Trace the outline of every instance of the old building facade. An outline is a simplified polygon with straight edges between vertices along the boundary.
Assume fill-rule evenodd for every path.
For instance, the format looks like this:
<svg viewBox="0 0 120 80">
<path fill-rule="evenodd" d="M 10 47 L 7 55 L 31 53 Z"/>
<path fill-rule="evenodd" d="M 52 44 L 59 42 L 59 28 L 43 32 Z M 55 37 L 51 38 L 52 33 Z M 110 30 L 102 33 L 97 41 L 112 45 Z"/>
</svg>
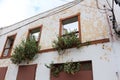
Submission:
<svg viewBox="0 0 120 80">
<path fill-rule="evenodd" d="M 120 69 L 119 67 L 120 65 L 116 62 L 118 61 L 119 63 L 119 54 L 120 44 L 119 37 L 117 37 L 113 29 L 112 28 L 112 24 L 109 19 L 110 18 L 107 17 L 111 15 L 109 11 L 104 8 L 106 7 L 100 6 L 103 9 L 99 9 L 97 5 L 95 0 L 76 0 L 74 1 L 66 4 L 56 8 L 32 17 L 17 23 L 0 29 L 0 78 L 3 80 L 62 80 L 60 79 L 77 80 L 79 79 L 84 80 L 119 80 L 119 73 Z M 38 57 L 36 58 L 28 64 L 24 64 L 16 65 L 11 62 L 10 57 L 13 53 L 14 48 L 24 39 L 26 39 L 29 34 L 33 34 L 37 36 L 36 38 L 38 42 L 39 45 L 41 45 L 41 48 L 38 54 Z M 52 47 L 54 39 L 55 40 L 57 40 L 57 36 L 61 36 L 63 35 L 65 30 L 72 30 L 76 29 L 79 38 L 83 46 L 78 49 L 74 48 L 67 49 L 64 53 L 66 54 L 59 55 L 57 51 Z M 51 76 L 51 70 L 44 65 L 46 64 L 48 65 L 52 63 L 56 64 L 60 64 L 68 62 L 79 62 L 84 65 L 85 64 L 88 64 L 89 69 L 84 69 L 84 66 L 82 70 L 74 75 L 66 75 L 65 73 L 61 73 L 57 78 Z M 89 45 L 85 45 L 86 41 L 91 43 Z M 105 0 L 101 0 L 101 3 L 102 4 L 107 4 L 103 2 Z M 71 25 L 73 26 L 75 27 L 71 27 Z"/>
</svg>

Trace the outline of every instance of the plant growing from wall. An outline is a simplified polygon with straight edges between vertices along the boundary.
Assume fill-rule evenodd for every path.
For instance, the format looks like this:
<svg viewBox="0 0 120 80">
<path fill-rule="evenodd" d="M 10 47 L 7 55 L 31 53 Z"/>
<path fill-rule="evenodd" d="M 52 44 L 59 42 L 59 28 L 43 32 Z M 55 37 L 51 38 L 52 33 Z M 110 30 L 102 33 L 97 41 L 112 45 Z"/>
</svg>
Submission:
<svg viewBox="0 0 120 80">
<path fill-rule="evenodd" d="M 68 32 L 70 33 L 66 32 L 63 36 L 58 36 L 56 41 L 55 39 L 53 42 L 53 48 L 55 48 L 58 52 L 59 53 L 62 51 L 66 51 L 64 50 L 70 48 L 75 47 L 79 48 L 81 45 L 81 43 L 79 39 L 77 33 L 76 35 L 76 31 L 71 31 L 73 32 Z"/>
<path fill-rule="evenodd" d="M 64 72 L 68 73 L 69 74 L 74 74 L 79 71 L 80 71 L 80 63 L 79 62 L 73 63 L 75 62 L 68 62 L 64 64 Z"/>
<path fill-rule="evenodd" d="M 51 74 L 56 77 L 58 76 L 60 72 L 64 71 L 65 73 L 74 75 L 75 73 L 80 71 L 80 62 L 65 62 L 67 63 L 59 64 L 56 65 L 52 63 L 50 66 L 45 65 L 46 67 L 51 69 Z"/>
<path fill-rule="evenodd" d="M 36 41 L 34 37 L 32 37 L 28 38 L 25 42 L 25 40 L 22 40 L 22 41 L 19 45 L 15 47 L 13 54 L 11 57 L 11 61 L 15 64 L 19 64 L 23 62 L 25 62 L 29 63 L 29 61 L 33 60 L 37 52 L 39 51 L 40 47 L 38 46 L 37 45 Z"/>
</svg>

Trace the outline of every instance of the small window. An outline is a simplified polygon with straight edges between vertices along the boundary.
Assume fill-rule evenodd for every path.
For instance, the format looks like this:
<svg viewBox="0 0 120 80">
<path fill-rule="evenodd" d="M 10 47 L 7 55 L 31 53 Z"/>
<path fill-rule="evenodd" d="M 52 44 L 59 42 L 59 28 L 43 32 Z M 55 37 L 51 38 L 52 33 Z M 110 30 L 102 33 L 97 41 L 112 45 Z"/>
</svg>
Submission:
<svg viewBox="0 0 120 80">
<path fill-rule="evenodd" d="M 30 29 L 29 32 L 29 37 L 32 36 L 34 36 L 37 44 L 39 43 L 41 31 L 41 27 L 37 27 L 39 28 Z"/>
<path fill-rule="evenodd" d="M 5 76 L 7 71 L 7 67 L 0 67 L 0 80 L 5 80 Z"/>
<path fill-rule="evenodd" d="M 11 35 L 13 36 L 8 36 L 3 50 L 2 57 L 6 57 L 10 56 L 11 51 L 14 43 L 15 37 L 17 35 Z"/>
<path fill-rule="evenodd" d="M 17 77 L 17 79 L 15 80 L 35 80 L 36 71 L 37 65 L 35 64 L 33 65 L 25 65 L 19 66 Z"/>
<path fill-rule="evenodd" d="M 72 31 L 75 31 L 76 35 L 77 33 L 79 38 L 80 37 L 79 32 L 80 34 L 79 28 L 80 30 L 80 19 L 79 21 L 80 14 L 76 14 L 78 15 L 71 16 L 67 18 L 61 19 L 60 22 L 60 35 L 65 35 L 63 34 L 68 33 Z"/>
</svg>

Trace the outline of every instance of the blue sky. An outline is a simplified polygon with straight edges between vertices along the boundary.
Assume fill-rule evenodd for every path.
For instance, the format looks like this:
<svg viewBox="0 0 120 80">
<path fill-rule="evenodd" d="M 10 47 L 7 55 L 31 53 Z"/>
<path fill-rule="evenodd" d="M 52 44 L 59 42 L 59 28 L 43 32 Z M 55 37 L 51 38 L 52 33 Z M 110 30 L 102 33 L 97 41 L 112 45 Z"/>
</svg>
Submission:
<svg viewBox="0 0 120 80">
<path fill-rule="evenodd" d="M 56 7 L 69 2 L 73 0 L 0 0 L 0 27 L 8 26 L 15 23 L 30 17 L 42 12 L 43 12 Z"/>
</svg>

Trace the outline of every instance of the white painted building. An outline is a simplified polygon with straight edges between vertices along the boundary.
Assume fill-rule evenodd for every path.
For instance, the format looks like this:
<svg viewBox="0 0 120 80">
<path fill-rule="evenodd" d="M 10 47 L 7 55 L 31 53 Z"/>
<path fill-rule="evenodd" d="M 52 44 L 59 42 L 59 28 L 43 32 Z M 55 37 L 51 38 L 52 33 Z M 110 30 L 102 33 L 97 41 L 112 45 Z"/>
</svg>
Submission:
<svg viewBox="0 0 120 80">
<path fill-rule="evenodd" d="M 109 7 L 104 2 L 104 0 L 100 0 L 98 6 L 101 8 L 99 9 L 96 4 L 96 0 L 76 0 L 74 1 L 66 4 L 56 8 L 43 13 L 37 15 L 22 21 L 6 27 L 0 29 L 0 80 L 31 80 L 58 80 L 62 79 L 65 80 L 66 78 L 69 80 L 76 80 L 80 79 L 82 80 L 86 79 L 91 80 L 120 80 L 119 78 L 120 72 L 120 66 L 119 62 L 120 60 L 119 56 L 120 42 L 120 38 L 116 36 L 116 35 L 112 27 L 112 23 L 109 18 L 110 14 L 112 13 L 108 10 L 104 10 Z M 38 41 L 38 44 L 41 45 L 41 48 L 36 59 L 32 61 L 28 64 L 24 64 L 16 65 L 11 62 L 10 57 L 13 53 L 15 46 L 19 45 L 22 40 L 27 38 L 27 37 L 30 33 L 32 34 L 36 33 Z M 84 72 L 84 68 L 75 78 L 75 75 L 70 75 L 72 76 L 70 79 L 69 77 L 61 73 L 65 78 L 61 76 L 57 78 L 55 78 L 51 77 L 50 69 L 46 68 L 45 64 L 50 64 L 54 61 L 54 64 L 70 62 L 70 61 L 77 62 L 81 62 L 81 64 L 89 63 L 91 68 L 89 69 L 91 70 L 85 70 Z M 84 46 L 78 49 L 74 48 L 67 49 L 63 55 L 59 55 L 57 51 L 52 47 L 53 41 L 57 39 L 57 35 L 61 36 L 61 35 L 65 34 L 63 30 L 73 30 L 76 29 L 79 36 L 78 36 L 81 42 Z M 119 15 L 120 14 L 116 14 L 118 24 L 120 24 Z M 84 45 L 88 40 L 91 44 L 89 45 Z M 104 9 L 103 4 L 107 6 Z M 21 74 L 23 73 L 27 75 L 26 76 Z M 71 25 L 75 27 L 70 28 Z M 22 66 L 25 65 L 24 67 Z M 80 75 L 82 74 L 83 76 Z"/>
</svg>

